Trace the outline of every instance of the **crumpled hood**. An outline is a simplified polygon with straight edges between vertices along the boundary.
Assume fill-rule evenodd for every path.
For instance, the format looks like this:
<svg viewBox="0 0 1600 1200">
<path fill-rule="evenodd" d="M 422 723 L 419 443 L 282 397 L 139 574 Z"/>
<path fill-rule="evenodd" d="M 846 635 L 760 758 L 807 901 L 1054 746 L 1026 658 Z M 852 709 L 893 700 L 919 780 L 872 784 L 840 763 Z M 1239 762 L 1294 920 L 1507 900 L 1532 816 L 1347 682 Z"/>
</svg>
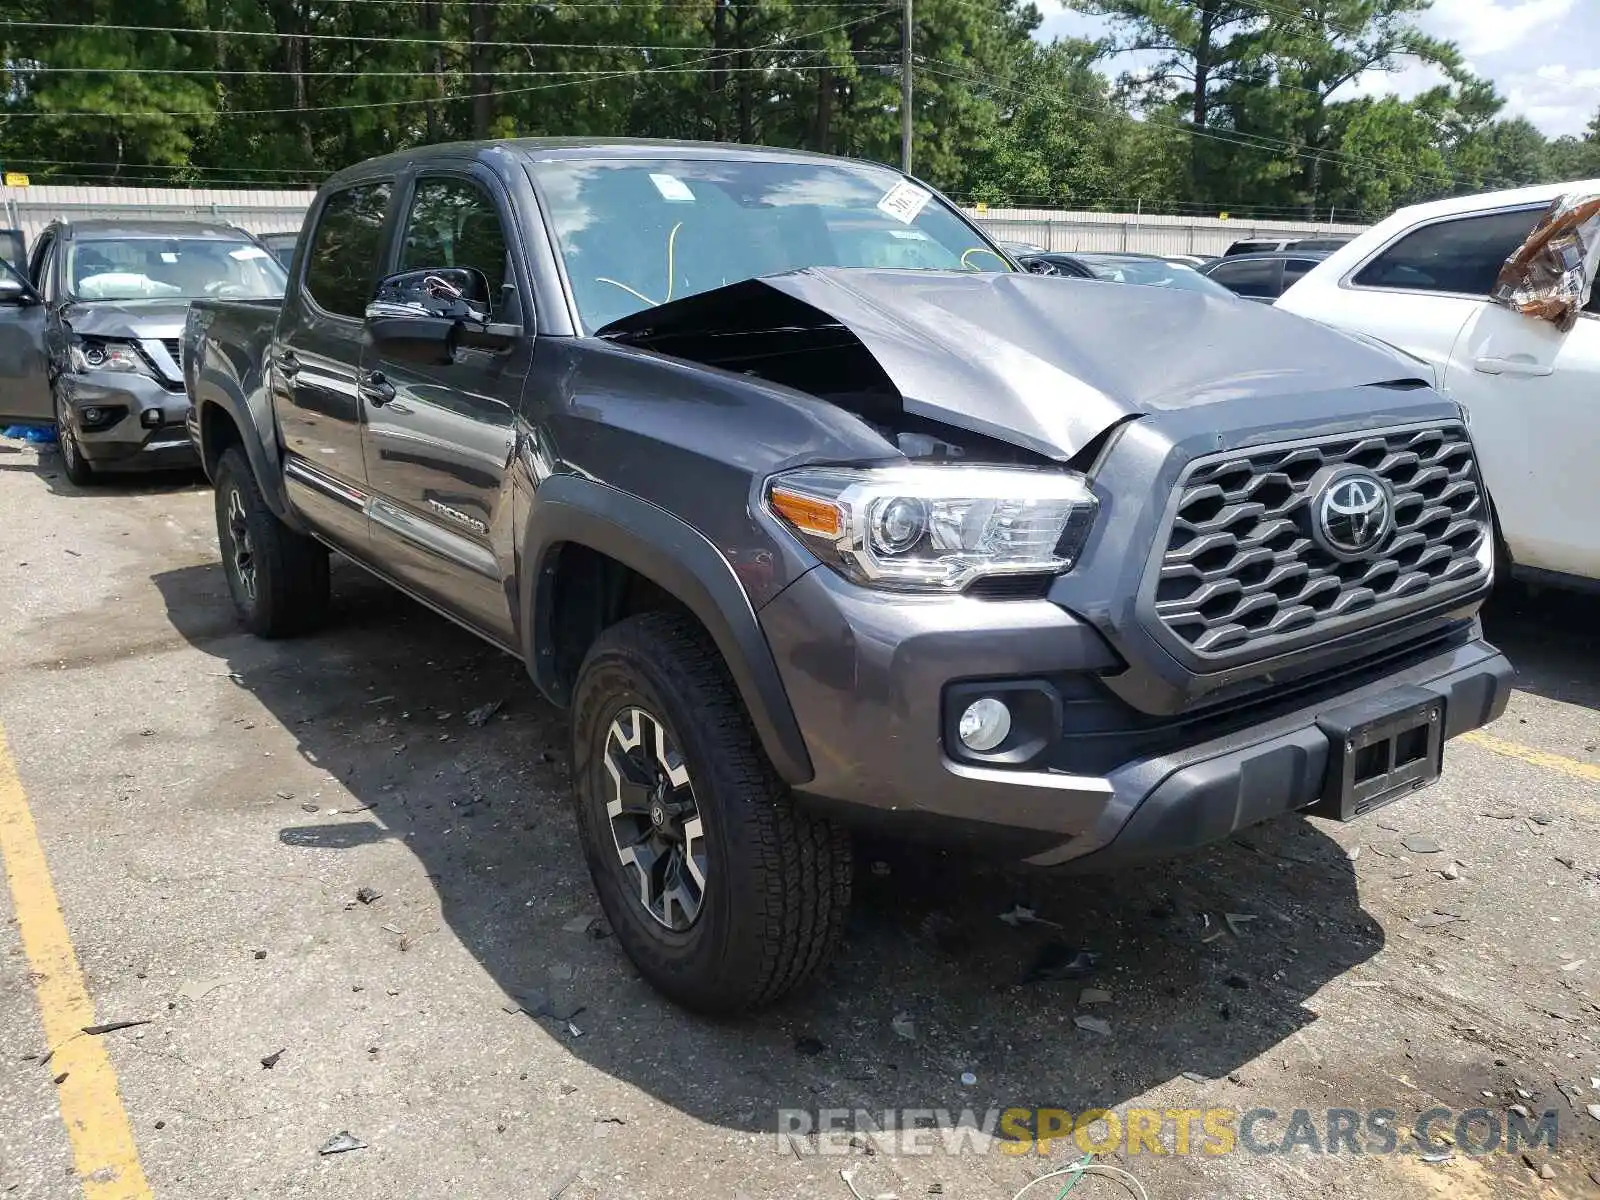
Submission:
<svg viewBox="0 0 1600 1200">
<path fill-rule="evenodd" d="M 1013 442 L 1060 459 L 1070 458 L 1107 428 L 1130 415 L 1250 398 L 1270 402 L 1284 397 L 1419 377 L 1414 367 L 1374 346 L 1268 306 L 1175 289 L 1009 273 L 957 273 L 836 268 L 809 268 L 735 284 L 635 313 L 600 330 L 601 336 L 642 345 L 694 332 L 735 334 L 782 315 L 772 292 L 822 314 L 858 339 L 899 391 L 905 411 Z"/>
<path fill-rule="evenodd" d="M 75 333 L 86 336 L 131 339 L 169 339 L 181 337 L 189 306 L 189 300 L 164 300 L 149 300 L 74 302 L 67 305 L 63 314 L 65 320 Z"/>
</svg>

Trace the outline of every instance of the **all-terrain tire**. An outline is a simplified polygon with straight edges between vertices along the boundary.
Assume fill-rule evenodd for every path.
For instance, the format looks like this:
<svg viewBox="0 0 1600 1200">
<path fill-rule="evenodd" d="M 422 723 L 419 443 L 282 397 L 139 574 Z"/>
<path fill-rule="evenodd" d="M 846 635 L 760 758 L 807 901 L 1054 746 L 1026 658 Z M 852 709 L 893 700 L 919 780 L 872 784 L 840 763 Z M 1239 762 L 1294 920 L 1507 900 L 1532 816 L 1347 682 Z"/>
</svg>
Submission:
<svg viewBox="0 0 1600 1200">
<path fill-rule="evenodd" d="M 330 603 L 329 553 L 321 544 L 288 528 L 267 506 L 243 450 L 233 446 L 222 454 L 215 475 L 215 507 L 219 544 L 230 593 L 243 622 L 252 633 L 264 638 L 279 638 L 312 631 L 324 621 Z"/>
<path fill-rule="evenodd" d="M 633 616 L 605 630 L 593 644 L 578 673 L 572 710 L 573 780 L 580 836 L 602 907 L 622 947 L 649 983 L 672 999 L 701 1013 L 730 1014 L 765 1006 L 802 983 L 823 967 L 843 934 L 852 880 L 850 838 L 840 826 L 801 811 L 765 756 L 718 648 L 692 619 L 678 613 L 654 612 Z M 605 762 L 614 721 L 641 710 L 664 724 L 681 755 L 704 832 L 706 870 L 698 913 L 687 930 L 673 930 L 651 915 L 621 854 L 606 805 L 619 793 Z"/>
</svg>

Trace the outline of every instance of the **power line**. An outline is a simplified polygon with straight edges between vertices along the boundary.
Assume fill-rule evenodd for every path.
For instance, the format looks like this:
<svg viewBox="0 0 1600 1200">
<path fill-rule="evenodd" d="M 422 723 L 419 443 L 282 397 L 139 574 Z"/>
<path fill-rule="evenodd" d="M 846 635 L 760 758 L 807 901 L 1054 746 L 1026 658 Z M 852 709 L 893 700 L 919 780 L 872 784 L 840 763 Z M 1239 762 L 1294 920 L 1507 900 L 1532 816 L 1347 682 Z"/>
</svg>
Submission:
<svg viewBox="0 0 1600 1200">
<path fill-rule="evenodd" d="M 248 37 L 318 41 L 395 44 L 399 43 L 438 46 L 487 46 L 502 49 L 531 49 L 597 51 L 677 51 L 699 49 L 703 47 L 682 44 L 590 43 L 423 38 L 419 37 L 312 33 L 285 33 L 261 30 L 237 30 L 109 24 L 86 25 L 81 23 L 53 22 L 0 21 L 0 27 L 16 27 L 40 29 L 86 29 L 222 37 Z M 754 50 L 774 54 L 805 54 L 813 51 L 788 48 L 778 43 L 801 39 L 844 27 L 840 25 L 827 30 L 799 31 L 778 37 L 772 45 L 734 48 L 744 53 Z M 878 11 L 844 24 L 856 24 L 893 11 L 879 5 Z"/>
<path fill-rule="evenodd" d="M 115 75 L 206 76 L 228 75 L 251 77 L 285 75 L 283 69 L 226 68 L 42 67 L 12 70 L 13 74 L 21 75 L 38 73 Z M 312 78 L 432 78 L 431 73 L 423 68 L 402 71 L 353 69 L 297 71 L 295 75 Z M 498 78 L 581 76 L 596 74 L 595 68 L 560 70 L 495 70 L 489 73 Z M 859 59 L 890 54 L 881 50 L 843 51 L 803 50 L 795 53 L 808 54 L 829 53 Z M 782 70 L 787 68 L 770 64 L 756 67 L 714 67 L 706 70 L 735 72 Z M 753 51 L 730 49 L 717 52 L 720 57 Z M 458 67 L 450 70 L 448 74 L 461 75 L 472 73 Z M 893 58 L 884 61 L 892 65 Z"/>
</svg>

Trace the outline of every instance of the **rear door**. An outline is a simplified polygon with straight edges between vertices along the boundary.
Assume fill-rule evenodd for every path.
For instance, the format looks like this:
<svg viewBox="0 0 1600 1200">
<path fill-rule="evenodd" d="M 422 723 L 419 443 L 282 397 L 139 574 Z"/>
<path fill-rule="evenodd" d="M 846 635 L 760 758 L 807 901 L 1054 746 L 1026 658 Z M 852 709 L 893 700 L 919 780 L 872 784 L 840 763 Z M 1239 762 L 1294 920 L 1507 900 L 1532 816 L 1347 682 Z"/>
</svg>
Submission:
<svg viewBox="0 0 1600 1200">
<path fill-rule="evenodd" d="M 374 550 L 385 569 L 425 598 L 506 645 L 515 645 L 506 572 L 514 558 L 508 474 L 516 439 L 516 412 L 532 356 L 532 294 L 515 249 L 509 199 L 489 170 L 464 164 L 458 169 L 425 169 L 416 175 L 399 224 L 391 271 L 469 266 L 484 274 L 492 321 L 523 326 L 524 336 L 513 349 L 498 352 L 459 346 L 448 363 L 424 363 L 386 355 L 382 347 L 369 344 L 361 381 L 369 475 L 373 494 L 370 525 Z"/>
<path fill-rule="evenodd" d="M 275 409 L 284 445 L 286 482 L 295 505 L 327 536 L 356 553 L 364 554 L 368 545 L 367 505 L 369 494 L 361 428 L 363 412 L 357 387 L 365 310 L 378 278 L 395 182 L 391 178 L 359 182 L 329 193 L 308 219 L 310 242 L 300 264 L 299 277 L 291 279 L 272 348 L 271 374 Z"/>
<path fill-rule="evenodd" d="M 1515 565 L 1600 581 L 1600 471 L 1595 468 L 1595 448 L 1600 445 L 1600 291 L 1598 287 L 1573 329 L 1564 334 L 1551 324 L 1484 302 L 1467 323 L 1450 358 L 1446 386 L 1471 414 L 1473 434 L 1503 534 Z"/>
<path fill-rule="evenodd" d="M 27 277 L 26 268 L 7 261 L 0 264 L 0 280 L 13 284 L 0 299 L 0 423 L 51 424 L 54 419 L 46 343 L 48 311 L 39 291 Z M 48 234 L 36 249 L 36 261 L 42 268 L 53 256 L 54 234 Z"/>
</svg>

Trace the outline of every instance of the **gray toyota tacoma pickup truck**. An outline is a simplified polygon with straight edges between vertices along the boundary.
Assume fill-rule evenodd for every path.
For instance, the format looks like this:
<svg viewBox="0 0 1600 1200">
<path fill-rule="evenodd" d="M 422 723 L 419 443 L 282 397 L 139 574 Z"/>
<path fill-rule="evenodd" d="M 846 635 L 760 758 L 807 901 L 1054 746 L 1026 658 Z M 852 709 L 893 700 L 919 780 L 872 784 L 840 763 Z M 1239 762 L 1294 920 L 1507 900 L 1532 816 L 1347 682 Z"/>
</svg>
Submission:
<svg viewBox="0 0 1600 1200">
<path fill-rule="evenodd" d="M 851 829 L 866 826 L 999 853 L 1040 866 L 1113 867 L 1185 851 L 1296 809 L 1350 820 L 1436 779 L 1446 739 L 1492 720 L 1505 704 L 1511 670 L 1477 623 L 1494 562 L 1490 517 L 1462 412 L 1415 374 L 1415 362 L 1269 308 L 1201 294 L 1028 275 L 937 194 L 880 165 L 765 149 L 683 144 L 523 140 L 431 147 L 350 167 L 322 186 L 294 254 L 284 303 L 195 302 L 183 336 L 191 432 L 215 488 L 219 539 L 231 594 L 248 627 L 268 638 L 311 629 L 327 606 L 330 547 L 523 660 L 542 694 L 569 711 L 577 823 L 595 887 L 620 943 L 650 982 L 686 1005 L 721 1012 L 767 1003 L 818 970 L 841 933 L 851 889 Z"/>
</svg>

